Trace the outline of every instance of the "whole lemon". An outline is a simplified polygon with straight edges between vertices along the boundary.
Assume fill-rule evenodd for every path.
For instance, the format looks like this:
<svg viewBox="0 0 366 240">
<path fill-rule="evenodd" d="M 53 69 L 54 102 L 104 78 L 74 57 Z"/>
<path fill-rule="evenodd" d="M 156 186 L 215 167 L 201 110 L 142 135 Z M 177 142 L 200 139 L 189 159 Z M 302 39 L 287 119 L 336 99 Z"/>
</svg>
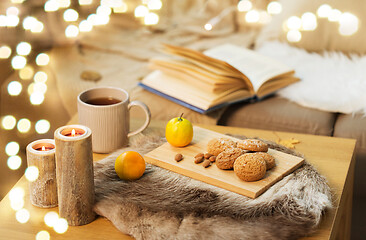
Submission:
<svg viewBox="0 0 366 240">
<path fill-rule="evenodd" d="M 143 174 L 145 170 L 145 161 L 143 157 L 137 152 L 133 151 L 126 151 L 121 154 L 116 158 L 115 163 L 115 170 L 120 179 L 127 180 L 132 180 L 139 179 Z"/>
<path fill-rule="evenodd" d="M 172 145 L 176 147 L 182 147 L 186 146 L 192 141 L 193 135 L 193 127 L 190 121 L 182 117 L 182 114 L 180 117 L 174 118 L 169 121 L 166 126 L 165 136 L 168 142 Z"/>
</svg>

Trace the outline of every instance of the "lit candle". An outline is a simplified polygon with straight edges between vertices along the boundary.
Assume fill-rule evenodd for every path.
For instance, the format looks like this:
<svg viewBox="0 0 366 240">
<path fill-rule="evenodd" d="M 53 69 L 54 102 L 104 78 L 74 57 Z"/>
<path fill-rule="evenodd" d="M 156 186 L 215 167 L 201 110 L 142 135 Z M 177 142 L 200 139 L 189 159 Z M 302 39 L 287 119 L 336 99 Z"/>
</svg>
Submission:
<svg viewBox="0 0 366 240">
<path fill-rule="evenodd" d="M 30 181 L 29 185 L 30 193 L 30 199 L 32 204 L 36 206 L 46 208 L 53 207 L 57 206 L 58 202 L 57 191 L 56 170 L 55 155 L 55 144 L 54 140 L 50 139 L 40 139 L 42 140 L 37 140 L 29 144 L 26 149 L 27 155 L 27 161 L 28 167 L 32 167 L 38 169 L 38 176 L 34 181 Z"/>
<path fill-rule="evenodd" d="M 69 125 L 61 127 L 56 130 L 54 135 L 56 147 L 56 170 L 58 191 L 59 211 L 59 215 L 67 220 L 69 225 L 74 226 L 83 225 L 89 223 L 95 219 L 95 213 L 93 212 L 94 198 L 94 182 L 93 161 L 91 135 L 91 131 L 88 127 L 81 125 Z"/>
</svg>

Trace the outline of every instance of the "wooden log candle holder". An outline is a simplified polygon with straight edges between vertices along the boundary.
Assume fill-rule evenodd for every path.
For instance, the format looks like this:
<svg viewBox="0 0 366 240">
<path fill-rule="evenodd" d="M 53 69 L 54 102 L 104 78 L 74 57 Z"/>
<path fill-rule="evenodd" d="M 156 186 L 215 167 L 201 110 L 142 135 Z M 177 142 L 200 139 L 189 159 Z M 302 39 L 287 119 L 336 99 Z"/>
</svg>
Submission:
<svg viewBox="0 0 366 240">
<path fill-rule="evenodd" d="M 60 217 L 65 218 L 70 226 L 76 226 L 88 224 L 95 219 L 95 214 L 93 210 L 94 200 L 94 178 L 93 165 L 92 144 L 91 131 L 88 127 L 80 125 L 70 125 L 61 127 L 56 130 L 54 135 L 56 147 L 56 171 L 58 191 L 59 213 Z"/>
<path fill-rule="evenodd" d="M 37 140 L 31 143 L 26 147 L 27 161 L 28 167 L 33 166 L 37 167 L 38 171 L 38 177 L 36 180 L 29 183 L 30 196 L 30 200 L 33 205 L 39 207 L 45 208 L 49 208 L 54 207 L 58 205 L 57 188 L 56 172 L 55 153 L 55 144 L 54 140 L 50 139 L 40 139 L 42 140 Z"/>
</svg>

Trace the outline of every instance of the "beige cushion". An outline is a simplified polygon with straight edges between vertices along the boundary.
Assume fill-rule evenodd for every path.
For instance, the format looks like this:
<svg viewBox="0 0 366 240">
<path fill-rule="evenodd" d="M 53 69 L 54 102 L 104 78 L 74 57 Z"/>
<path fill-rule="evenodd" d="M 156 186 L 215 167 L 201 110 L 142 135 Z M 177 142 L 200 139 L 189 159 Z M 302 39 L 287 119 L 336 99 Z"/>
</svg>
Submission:
<svg viewBox="0 0 366 240">
<path fill-rule="evenodd" d="M 273 97 L 256 103 L 240 104 L 236 104 L 229 107 L 218 124 L 240 127 L 253 128 L 269 130 L 286 131 L 290 132 L 314 134 L 317 135 L 331 135 L 333 131 L 333 126 L 335 119 L 335 114 L 318 110 L 302 107 L 285 99 L 278 97 Z"/>
<path fill-rule="evenodd" d="M 366 46 L 365 42 L 366 36 L 366 13 L 366 1 L 352 0 L 345 1 L 341 0 L 281 0 L 279 1 L 282 5 L 283 9 L 279 15 L 275 15 L 272 20 L 262 31 L 257 39 L 257 46 L 260 46 L 264 41 L 273 40 L 278 40 L 287 42 L 286 33 L 283 29 L 283 24 L 289 17 L 294 16 L 301 17 L 303 13 L 308 12 L 316 13 L 319 6 L 325 3 L 330 5 L 333 8 L 339 9 L 342 12 L 349 12 L 357 16 L 359 20 L 359 29 L 354 35 L 348 36 L 342 36 L 338 30 L 339 22 L 329 22 L 328 19 L 322 18 L 317 18 L 318 26 L 314 31 L 302 31 L 302 39 L 296 43 L 291 43 L 292 45 L 311 51 L 335 50 L 350 53 L 366 53 Z"/>
</svg>

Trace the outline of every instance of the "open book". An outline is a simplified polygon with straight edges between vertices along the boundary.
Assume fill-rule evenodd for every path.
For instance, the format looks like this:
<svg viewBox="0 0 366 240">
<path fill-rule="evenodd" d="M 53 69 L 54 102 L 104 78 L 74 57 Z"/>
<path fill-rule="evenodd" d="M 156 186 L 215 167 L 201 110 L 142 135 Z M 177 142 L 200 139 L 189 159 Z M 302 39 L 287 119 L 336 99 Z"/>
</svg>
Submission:
<svg viewBox="0 0 366 240">
<path fill-rule="evenodd" d="M 300 80 L 294 76 L 294 70 L 287 66 L 275 60 L 259 54 L 255 51 L 229 44 L 224 44 L 208 50 L 202 53 L 194 50 L 182 47 L 167 45 L 163 45 L 163 51 L 170 55 L 169 57 L 151 59 L 149 67 L 155 70 L 145 77 L 139 84 L 139 85 L 148 90 L 196 111 L 201 113 L 205 113 L 235 102 L 251 99 L 259 99 L 273 93 L 279 89 Z"/>
</svg>

